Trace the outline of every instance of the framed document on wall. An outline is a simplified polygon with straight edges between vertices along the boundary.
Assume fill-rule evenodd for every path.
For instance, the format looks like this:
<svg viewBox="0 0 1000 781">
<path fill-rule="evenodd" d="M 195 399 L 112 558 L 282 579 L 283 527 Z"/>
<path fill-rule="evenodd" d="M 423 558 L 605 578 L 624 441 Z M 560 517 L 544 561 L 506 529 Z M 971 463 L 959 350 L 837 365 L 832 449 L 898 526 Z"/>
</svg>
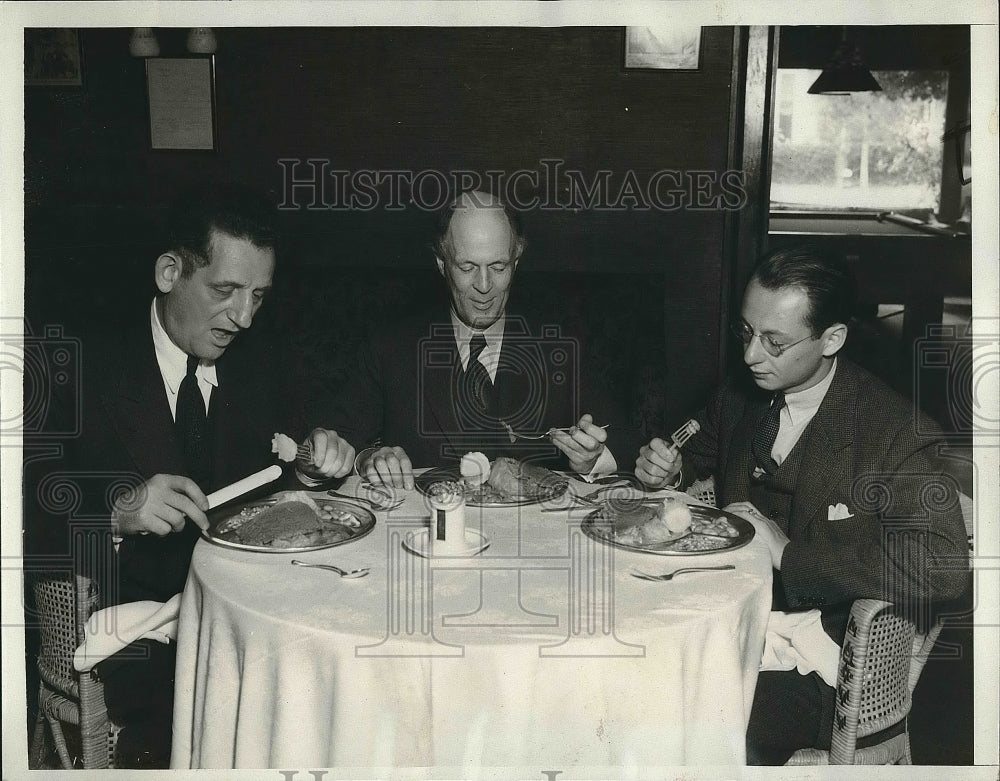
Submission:
<svg viewBox="0 0 1000 781">
<path fill-rule="evenodd" d="M 153 58 L 146 59 L 146 71 L 150 140 L 151 150 L 215 150 L 217 146 L 217 132 L 215 118 L 215 88 L 214 55 L 205 57 Z"/>
</svg>

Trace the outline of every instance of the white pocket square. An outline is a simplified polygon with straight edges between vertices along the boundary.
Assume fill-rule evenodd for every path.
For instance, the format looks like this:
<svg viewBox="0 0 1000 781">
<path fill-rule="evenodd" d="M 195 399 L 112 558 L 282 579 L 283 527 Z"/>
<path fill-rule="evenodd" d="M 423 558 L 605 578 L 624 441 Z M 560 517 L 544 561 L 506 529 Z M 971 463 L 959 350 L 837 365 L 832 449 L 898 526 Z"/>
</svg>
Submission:
<svg viewBox="0 0 1000 781">
<path fill-rule="evenodd" d="M 846 505 L 842 503 L 828 506 L 828 520 L 839 520 L 853 517 L 853 513 L 850 512 Z"/>
</svg>

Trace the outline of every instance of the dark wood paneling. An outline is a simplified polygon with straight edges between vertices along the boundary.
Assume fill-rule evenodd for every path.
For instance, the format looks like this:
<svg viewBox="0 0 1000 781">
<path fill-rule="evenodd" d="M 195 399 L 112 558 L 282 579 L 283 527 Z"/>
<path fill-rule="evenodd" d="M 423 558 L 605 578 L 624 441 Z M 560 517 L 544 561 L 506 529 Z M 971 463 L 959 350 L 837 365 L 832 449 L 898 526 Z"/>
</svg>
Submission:
<svg viewBox="0 0 1000 781">
<path fill-rule="evenodd" d="M 622 28 L 286 28 L 217 30 L 216 82 L 219 149 L 213 153 L 148 151 L 143 61 L 128 56 L 128 29 L 82 29 L 86 75 L 83 89 L 25 91 L 29 314 L 68 318 L 88 301 L 102 307 L 149 285 L 147 268 L 157 247 L 155 226 L 180 186 L 211 176 L 235 176 L 282 199 L 284 180 L 279 158 L 325 158 L 333 168 L 355 171 L 363 169 L 541 171 L 541 159 L 559 159 L 589 179 L 606 169 L 614 191 L 630 171 L 643 183 L 659 169 L 720 172 L 726 168 L 733 28 L 705 28 L 698 72 L 624 70 Z M 676 415 L 697 402 L 717 379 L 724 214 L 720 209 L 531 211 L 524 215 L 530 244 L 523 262 L 540 271 L 631 274 L 662 273 L 667 284 L 666 401 Z M 427 247 L 429 216 L 419 209 L 351 211 L 301 209 L 281 214 L 290 239 L 285 265 L 367 268 L 384 275 L 399 267 L 435 273 Z M 159 31 L 163 56 L 182 54 L 183 31 Z"/>
</svg>

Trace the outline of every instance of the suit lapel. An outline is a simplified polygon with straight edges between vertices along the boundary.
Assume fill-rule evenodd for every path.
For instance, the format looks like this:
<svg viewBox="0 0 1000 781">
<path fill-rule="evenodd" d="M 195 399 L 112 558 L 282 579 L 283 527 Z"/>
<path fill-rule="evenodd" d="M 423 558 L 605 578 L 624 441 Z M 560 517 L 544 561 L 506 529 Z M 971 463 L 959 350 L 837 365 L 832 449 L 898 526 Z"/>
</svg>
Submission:
<svg viewBox="0 0 1000 781">
<path fill-rule="evenodd" d="M 857 378 L 852 366 L 845 359 L 840 359 L 832 383 L 816 414 L 806 429 L 798 445 L 804 447 L 791 516 L 802 527 L 792 532 L 799 534 L 815 520 L 826 520 L 826 509 L 830 502 L 832 492 L 852 475 L 853 469 L 849 452 L 845 452 L 853 442 L 853 424 L 855 417 Z"/>
<path fill-rule="evenodd" d="M 118 366 L 118 378 L 112 378 L 101 397 L 108 415 L 117 431 L 127 452 L 139 473 L 148 476 L 163 472 L 182 473 L 182 458 L 175 436 L 173 421 L 152 342 L 152 335 L 147 325 L 133 338 L 125 341 Z"/>
<path fill-rule="evenodd" d="M 723 454 L 727 461 L 721 471 L 726 477 L 721 498 L 727 503 L 749 498 L 750 475 L 755 465 L 751 448 L 752 438 L 760 419 L 765 413 L 769 406 L 768 400 L 763 397 L 750 401 L 744 409 L 744 413 L 734 425 L 731 445 L 727 453 Z"/>
<path fill-rule="evenodd" d="M 444 452 L 445 446 L 457 452 L 462 444 L 454 441 L 454 435 L 459 431 L 458 422 L 455 414 L 453 395 L 457 373 L 462 371 L 453 326 L 449 322 L 433 324 L 431 328 L 431 337 L 435 352 L 434 359 L 435 371 L 430 371 L 420 361 L 416 367 L 421 377 L 422 393 L 418 394 L 425 402 L 425 412 L 431 416 L 436 423 L 436 429 L 445 442 L 441 442 L 439 452 Z M 447 364 L 451 368 L 446 377 L 441 369 Z"/>
</svg>

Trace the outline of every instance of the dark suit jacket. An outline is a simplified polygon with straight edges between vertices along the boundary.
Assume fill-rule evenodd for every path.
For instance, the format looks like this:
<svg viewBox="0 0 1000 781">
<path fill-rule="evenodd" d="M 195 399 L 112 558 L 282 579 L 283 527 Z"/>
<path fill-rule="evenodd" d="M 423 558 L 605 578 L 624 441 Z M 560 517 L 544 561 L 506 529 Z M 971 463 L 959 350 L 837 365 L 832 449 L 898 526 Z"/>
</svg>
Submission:
<svg viewBox="0 0 1000 781">
<path fill-rule="evenodd" d="M 337 396 L 329 425 L 359 449 L 377 443 L 404 448 L 416 468 L 446 464 L 471 451 L 484 451 L 491 459 L 504 454 L 553 467 L 566 467 L 566 458 L 547 441 L 510 443 L 506 430 L 496 421 L 505 420 L 518 432 L 533 433 L 573 425 L 583 413 L 590 412 L 599 426 L 609 422 L 608 444 L 622 468 L 628 468 L 637 448 L 637 437 L 620 408 L 590 382 L 584 371 L 581 339 L 553 326 L 541 327 L 509 314 L 493 391 L 492 425 L 463 415 L 455 400 L 455 383 L 462 369 L 448 310 L 411 317 L 373 331 L 361 346 L 357 367 L 347 387 Z"/>
<path fill-rule="evenodd" d="M 917 435 L 935 427 L 923 416 L 918 427 L 913 406 L 873 376 L 844 358 L 839 358 L 834 379 L 816 414 L 794 448 L 804 449 L 789 517 L 774 519 L 790 538 L 778 577 L 775 609 L 821 608 L 825 630 L 839 643 L 842 639 L 851 602 L 858 598 L 877 598 L 918 603 L 959 597 L 968 580 L 967 543 L 954 481 L 942 473 L 936 458 L 939 437 Z M 740 389 L 731 383 L 722 387 L 699 417 L 702 428 L 683 448 L 685 480 L 714 473 L 719 506 L 750 500 L 751 442 L 757 421 L 769 405 L 770 396 L 753 388 Z M 829 521 L 829 507 L 844 503 L 854 517 Z"/>
<path fill-rule="evenodd" d="M 115 554 L 111 548 L 109 518 L 115 485 L 136 485 L 158 473 L 184 474 L 184 468 L 161 375 L 155 356 L 147 309 L 146 319 L 121 334 L 92 334 L 81 339 L 81 434 L 68 444 L 62 468 L 78 476 L 84 494 L 80 510 L 73 520 L 77 531 L 71 543 L 77 563 L 97 575 L 106 605 L 144 599 L 165 600 L 183 589 L 192 551 L 200 531 L 190 520 L 183 531 L 162 537 L 129 535 Z M 304 435 L 301 408 L 280 373 L 272 373 L 279 352 L 260 344 L 250 345 L 250 332 L 239 337 L 217 363 L 219 386 L 213 390 L 208 411 L 214 446 L 214 467 L 211 483 L 200 486 L 206 494 L 276 462 L 269 449 L 272 435 L 279 431 L 298 438 Z M 257 492 L 264 495 L 280 487 L 274 482 Z M 82 562 L 80 548 L 90 547 Z"/>
</svg>

